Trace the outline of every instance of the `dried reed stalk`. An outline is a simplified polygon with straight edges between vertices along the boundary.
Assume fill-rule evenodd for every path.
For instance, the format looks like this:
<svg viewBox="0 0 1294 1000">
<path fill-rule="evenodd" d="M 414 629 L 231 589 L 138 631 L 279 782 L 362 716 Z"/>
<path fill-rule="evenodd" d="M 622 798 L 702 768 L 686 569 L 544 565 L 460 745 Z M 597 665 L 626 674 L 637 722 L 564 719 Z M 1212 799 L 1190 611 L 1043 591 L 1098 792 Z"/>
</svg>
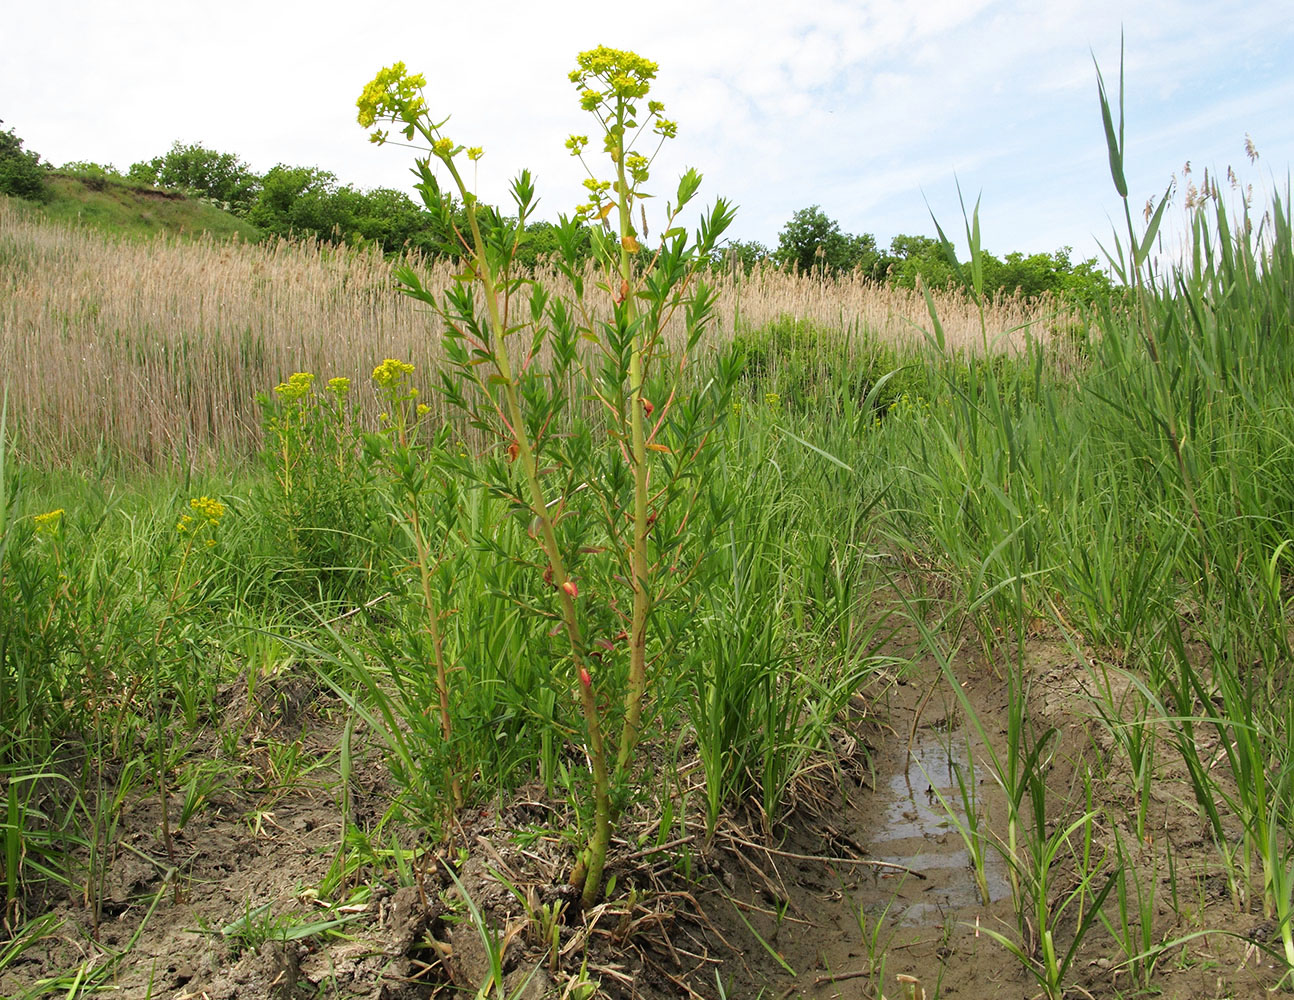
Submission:
<svg viewBox="0 0 1294 1000">
<path fill-rule="evenodd" d="M 11 426 L 22 454 L 50 465 L 107 450 L 147 465 L 199 461 L 214 452 L 245 456 L 260 446 L 257 396 L 297 370 L 355 378 L 366 413 L 377 414 L 366 374 L 386 356 L 411 360 L 425 373 L 437 366 L 439 337 L 415 304 L 395 292 L 390 262 L 379 254 L 298 242 L 251 244 L 162 236 L 140 243 L 82 228 L 45 222 L 0 197 L 0 359 L 10 398 Z M 824 337 L 865 335 L 897 345 L 920 341 L 929 322 L 921 295 L 855 278 L 823 280 L 766 268 L 745 276 L 714 274 L 723 305 L 717 338 L 727 340 L 735 328 L 753 329 L 787 316 L 820 328 Z M 1071 320 L 1044 305 L 1008 299 L 989 309 L 990 350 L 1018 350 L 1028 335 L 1049 339 L 1051 327 Z M 935 295 L 950 348 L 975 351 L 982 347 L 978 313 L 961 295 L 941 292 Z M 429 285 L 445 285 L 454 273 L 444 262 L 417 262 Z"/>
</svg>

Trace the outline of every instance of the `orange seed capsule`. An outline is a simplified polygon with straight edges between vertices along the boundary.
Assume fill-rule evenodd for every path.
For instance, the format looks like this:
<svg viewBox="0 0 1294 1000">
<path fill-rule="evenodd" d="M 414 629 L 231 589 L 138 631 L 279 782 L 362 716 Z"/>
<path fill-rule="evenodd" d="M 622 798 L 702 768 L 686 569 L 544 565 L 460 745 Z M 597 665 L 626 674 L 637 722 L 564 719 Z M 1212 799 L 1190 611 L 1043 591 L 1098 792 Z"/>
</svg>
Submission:
<svg viewBox="0 0 1294 1000">
<path fill-rule="evenodd" d="M 650 416 L 654 410 L 654 404 L 647 398 L 643 397 L 641 400 L 645 415 Z"/>
<path fill-rule="evenodd" d="M 590 688 L 592 683 L 591 675 L 585 667 L 581 666 L 580 671 L 580 681 L 582 685 L 586 690 Z"/>
<path fill-rule="evenodd" d="M 579 593 L 577 584 L 573 580 L 567 579 L 562 585 L 562 589 L 572 598 L 578 597 Z"/>
</svg>

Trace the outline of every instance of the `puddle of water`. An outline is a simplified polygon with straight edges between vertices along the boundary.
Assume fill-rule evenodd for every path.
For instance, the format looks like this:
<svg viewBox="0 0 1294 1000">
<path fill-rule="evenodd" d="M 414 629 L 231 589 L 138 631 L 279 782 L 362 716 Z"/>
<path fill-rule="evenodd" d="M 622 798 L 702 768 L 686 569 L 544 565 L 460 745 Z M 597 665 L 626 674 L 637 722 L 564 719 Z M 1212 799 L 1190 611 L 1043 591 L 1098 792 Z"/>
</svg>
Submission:
<svg viewBox="0 0 1294 1000">
<path fill-rule="evenodd" d="M 940 925 L 951 911 L 982 905 L 968 852 L 957 826 L 966 819 L 957 784 L 956 769 L 969 781 L 965 733 L 920 729 L 907 761 L 899 760 L 897 770 L 878 785 L 879 815 L 870 830 L 870 853 L 879 860 L 892 861 L 928 875 L 927 882 L 909 881 L 903 886 L 921 899 L 895 898 L 889 916 L 902 926 Z M 991 901 L 1008 897 L 1010 892 L 1003 860 L 986 844 L 986 877 Z M 955 812 L 955 820 L 948 814 L 949 807 Z"/>
</svg>

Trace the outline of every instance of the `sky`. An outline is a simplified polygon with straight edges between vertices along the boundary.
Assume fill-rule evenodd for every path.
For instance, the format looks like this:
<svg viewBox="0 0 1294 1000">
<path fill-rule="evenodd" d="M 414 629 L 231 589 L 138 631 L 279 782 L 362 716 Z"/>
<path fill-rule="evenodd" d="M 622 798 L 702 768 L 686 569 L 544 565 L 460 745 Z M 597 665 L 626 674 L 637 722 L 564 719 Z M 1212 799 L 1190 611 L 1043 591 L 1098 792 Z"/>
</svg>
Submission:
<svg viewBox="0 0 1294 1000">
<path fill-rule="evenodd" d="M 1134 3 L 1034 0 L 782 0 L 656 0 L 644 5 L 502 0 L 479 4 L 428 0 L 407 4 L 228 0 L 223 3 L 64 0 L 9 5 L 0 26 L 0 119 L 46 160 L 128 164 L 164 153 L 177 140 L 237 154 L 259 173 L 279 164 L 319 167 L 360 188 L 393 187 L 412 193 L 411 150 L 371 145 L 355 120 L 357 95 L 379 69 L 398 60 L 427 77 L 426 97 L 433 113 L 453 116 L 445 130 L 456 142 L 486 148 L 476 176 L 482 198 L 505 203 L 508 183 L 523 166 L 533 171 L 541 200 L 538 216 L 552 218 L 581 202 L 583 169 L 563 148 L 567 135 L 595 130 L 567 77 L 579 51 L 602 45 L 633 50 L 660 64 L 652 93 L 680 129 L 655 162 L 652 187 L 666 199 L 682 169 L 695 166 L 705 177 L 700 200 L 722 196 L 740 206 L 729 236 L 776 245 L 778 232 L 798 209 L 817 204 L 848 233 L 872 232 L 884 246 L 897 233 L 935 234 L 932 213 L 952 236 L 962 228 L 959 189 L 968 209 L 978 200 L 983 246 L 996 254 L 1074 249 L 1077 258 L 1098 255 L 1124 212 L 1111 182 L 1097 95 L 1096 62 L 1116 99 L 1123 37 L 1129 196 L 1136 212 L 1178 178 L 1177 206 L 1187 181 L 1232 168 L 1257 194 L 1285 187 L 1294 150 L 1294 22 L 1284 0 L 1140 0 Z M 1254 164 L 1246 157 L 1246 135 L 1260 155 Z"/>
</svg>

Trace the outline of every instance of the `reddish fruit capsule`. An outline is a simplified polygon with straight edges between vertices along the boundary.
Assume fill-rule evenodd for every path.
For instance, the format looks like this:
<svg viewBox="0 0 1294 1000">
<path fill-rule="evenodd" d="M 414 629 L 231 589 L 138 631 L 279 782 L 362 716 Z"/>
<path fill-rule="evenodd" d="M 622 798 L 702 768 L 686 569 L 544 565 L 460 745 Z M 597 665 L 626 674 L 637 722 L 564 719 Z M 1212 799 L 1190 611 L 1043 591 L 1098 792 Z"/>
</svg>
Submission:
<svg viewBox="0 0 1294 1000">
<path fill-rule="evenodd" d="M 578 597 L 579 593 L 577 584 L 572 580 L 568 579 L 562 584 L 562 588 L 570 597 L 574 598 Z"/>
<path fill-rule="evenodd" d="M 508 445 L 507 451 L 508 453 L 510 462 L 515 462 L 519 454 L 519 444 L 515 441 Z"/>
<path fill-rule="evenodd" d="M 647 398 L 643 397 L 641 400 L 645 415 L 650 416 L 654 410 L 654 404 Z"/>
<path fill-rule="evenodd" d="M 580 682 L 585 689 L 591 688 L 592 681 L 591 676 L 587 669 L 584 667 L 580 667 Z"/>
</svg>

